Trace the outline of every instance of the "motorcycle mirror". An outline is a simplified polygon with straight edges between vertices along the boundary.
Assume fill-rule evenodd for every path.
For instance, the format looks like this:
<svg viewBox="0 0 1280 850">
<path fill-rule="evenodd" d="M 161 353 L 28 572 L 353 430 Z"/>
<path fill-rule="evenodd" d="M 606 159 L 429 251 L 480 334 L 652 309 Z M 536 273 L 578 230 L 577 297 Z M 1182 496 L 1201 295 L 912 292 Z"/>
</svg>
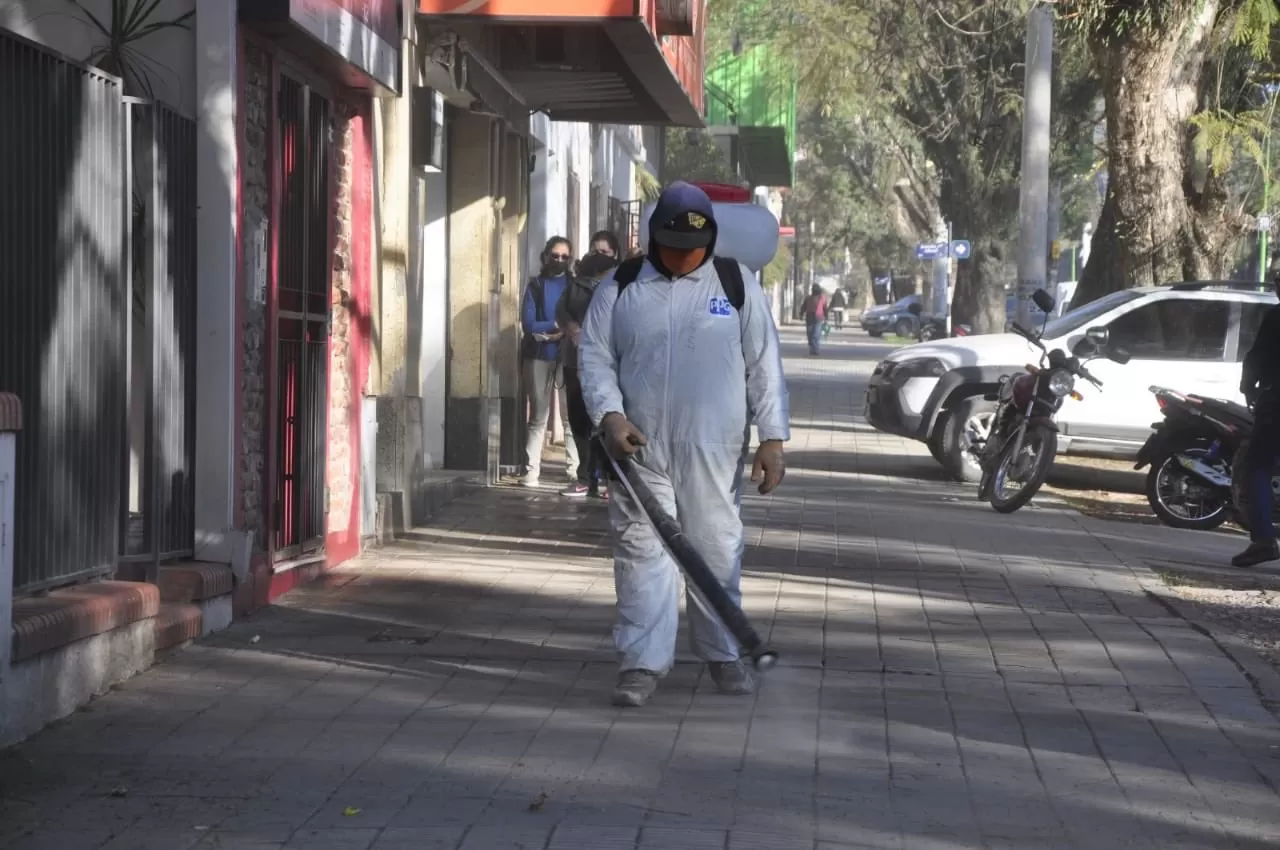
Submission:
<svg viewBox="0 0 1280 850">
<path fill-rule="evenodd" d="M 1031 299 L 1036 306 L 1043 312 L 1047 314 L 1052 312 L 1056 304 L 1055 298 L 1043 289 L 1038 289 L 1032 294 Z"/>
<path fill-rule="evenodd" d="M 1083 336 L 1076 341 L 1072 347 L 1072 353 L 1081 358 L 1088 358 L 1097 353 L 1097 346 L 1092 339 L 1087 336 Z"/>
<path fill-rule="evenodd" d="M 1109 359 L 1122 365 L 1127 364 L 1131 359 L 1131 353 L 1122 347 L 1110 347 L 1107 351 L 1107 355 Z"/>
<path fill-rule="evenodd" d="M 1086 337 L 1090 339 L 1094 344 L 1100 348 L 1107 347 L 1109 340 L 1109 329 L 1104 326 L 1089 327 L 1086 331 Z"/>
<path fill-rule="evenodd" d="M 918 303 L 912 303 L 907 307 L 907 311 L 913 315 L 918 316 L 922 314 L 923 310 L 922 306 Z"/>
</svg>

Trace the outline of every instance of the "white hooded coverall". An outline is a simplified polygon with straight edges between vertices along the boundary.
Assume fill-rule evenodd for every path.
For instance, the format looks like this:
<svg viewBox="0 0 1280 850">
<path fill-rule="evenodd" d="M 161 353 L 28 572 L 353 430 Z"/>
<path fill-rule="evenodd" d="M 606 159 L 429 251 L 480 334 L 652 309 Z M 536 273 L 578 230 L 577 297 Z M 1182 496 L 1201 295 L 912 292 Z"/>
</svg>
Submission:
<svg viewBox="0 0 1280 850">
<path fill-rule="evenodd" d="M 788 394 L 770 304 L 754 276 L 744 266 L 745 300 L 740 314 L 729 302 L 710 257 L 692 274 L 670 281 L 647 262 L 619 299 L 617 282 L 608 277 L 597 288 L 584 324 L 579 354 L 580 374 L 586 405 L 596 428 L 611 411 L 624 414 L 647 438 L 647 445 L 633 458 L 635 470 L 682 529 L 737 604 L 744 533 L 739 511 L 751 422 L 755 423 L 760 441 L 789 439 Z M 614 487 L 610 505 L 618 615 L 614 636 L 622 670 L 641 669 L 664 675 L 674 665 L 680 583 L 678 569 L 639 506 L 619 487 Z M 705 662 L 727 662 L 739 658 L 739 644 L 701 597 L 690 589 L 686 595 L 692 651 Z"/>
</svg>

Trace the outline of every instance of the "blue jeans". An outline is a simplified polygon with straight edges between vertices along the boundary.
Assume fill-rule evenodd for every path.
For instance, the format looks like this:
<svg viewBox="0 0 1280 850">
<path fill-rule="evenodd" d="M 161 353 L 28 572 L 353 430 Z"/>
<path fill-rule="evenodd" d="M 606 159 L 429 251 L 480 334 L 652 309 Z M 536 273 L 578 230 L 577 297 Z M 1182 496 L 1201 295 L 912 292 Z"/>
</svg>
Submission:
<svg viewBox="0 0 1280 850">
<path fill-rule="evenodd" d="M 1276 531 L 1272 521 L 1273 507 L 1272 476 L 1277 457 L 1280 453 L 1280 435 L 1277 431 L 1280 421 L 1277 411 L 1280 406 L 1280 399 L 1263 396 L 1255 407 L 1255 424 L 1251 435 L 1244 473 L 1249 494 L 1249 519 L 1251 538 L 1255 543 L 1276 540 Z"/>
<path fill-rule="evenodd" d="M 810 355 L 818 355 L 822 336 L 822 327 L 823 323 L 822 319 L 815 317 L 806 317 L 806 327 Z"/>
</svg>

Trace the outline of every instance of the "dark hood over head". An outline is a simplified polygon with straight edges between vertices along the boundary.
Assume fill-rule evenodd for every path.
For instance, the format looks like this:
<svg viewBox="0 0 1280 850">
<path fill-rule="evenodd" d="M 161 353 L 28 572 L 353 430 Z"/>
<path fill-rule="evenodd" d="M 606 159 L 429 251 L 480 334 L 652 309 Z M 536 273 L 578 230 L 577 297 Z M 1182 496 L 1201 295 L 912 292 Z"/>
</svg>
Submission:
<svg viewBox="0 0 1280 850">
<path fill-rule="evenodd" d="M 718 229 L 711 200 L 703 190 L 687 182 L 677 181 L 663 190 L 649 219 L 649 234 L 648 260 L 657 270 L 669 277 L 673 275 L 662 264 L 658 254 L 658 246 L 685 251 L 706 247 L 707 251 L 703 265 L 712 259 L 718 236 Z"/>
</svg>

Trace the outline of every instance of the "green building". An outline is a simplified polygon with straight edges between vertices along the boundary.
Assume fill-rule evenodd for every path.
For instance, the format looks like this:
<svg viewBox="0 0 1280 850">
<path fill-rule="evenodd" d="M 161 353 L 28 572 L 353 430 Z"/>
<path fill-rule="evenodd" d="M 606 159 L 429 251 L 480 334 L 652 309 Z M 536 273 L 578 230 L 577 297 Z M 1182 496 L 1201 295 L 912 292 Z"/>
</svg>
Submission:
<svg viewBox="0 0 1280 850">
<path fill-rule="evenodd" d="M 741 178 L 753 186 L 792 187 L 794 178 L 797 85 L 794 65 L 766 44 L 725 52 L 711 63 L 705 76 L 706 120 L 709 130 L 728 155 L 730 162 Z"/>
</svg>

